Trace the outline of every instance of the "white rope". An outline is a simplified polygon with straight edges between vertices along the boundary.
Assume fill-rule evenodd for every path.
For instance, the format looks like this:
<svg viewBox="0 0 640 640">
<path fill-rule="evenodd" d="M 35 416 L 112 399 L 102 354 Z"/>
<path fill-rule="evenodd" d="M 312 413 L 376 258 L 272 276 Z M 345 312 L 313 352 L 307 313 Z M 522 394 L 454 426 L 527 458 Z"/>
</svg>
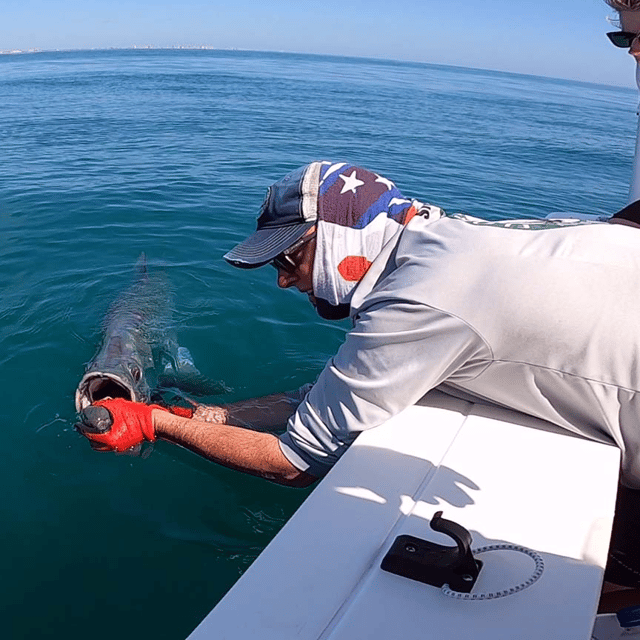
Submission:
<svg viewBox="0 0 640 640">
<path fill-rule="evenodd" d="M 495 599 L 515 594 L 533 585 L 541 576 L 544 570 L 544 563 L 542 557 L 536 552 L 521 546 L 510 544 L 498 544 L 482 547 L 472 551 L 473 555 L 491 551 L 504 550 L 515 551 L 527 555 L 535 561 L 535 567 L 533 573 L 526 581 L 515 586 L 495 592 L 479 593 L 474 594 L 457 592 L 452 590 L 448 584 L 443 585 L 442 592 L 446 595 L 453 598 L 467 600 L 484 600 Z"/>
</svg>

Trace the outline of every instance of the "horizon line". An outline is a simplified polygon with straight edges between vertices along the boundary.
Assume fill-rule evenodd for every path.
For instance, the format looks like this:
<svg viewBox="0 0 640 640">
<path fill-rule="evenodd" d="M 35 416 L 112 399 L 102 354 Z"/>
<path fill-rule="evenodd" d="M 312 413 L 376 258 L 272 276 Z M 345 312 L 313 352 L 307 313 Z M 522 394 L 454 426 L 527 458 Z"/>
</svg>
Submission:
<svg viewBox="0 0 640 640">
<path fill-rule="evenodd" d="M 143 45 L 111 46 L 43 49 L 34 47 L 26 49 L 0 49 L 0 55 L 21 55 L 43 53 L 65 53 L 89 51 L 118 51 L 141 50 L 198 50 L 282 54 L 369 60 L 383 62 L 437 66 L 484 71 L 563 81 L 624 89 L 636 90 L 635 83 L 625 84 L 608 83 L 557 76 L 552 76 L 484 67 L 474 67 L 443 63 L 396 59 L 352 54 L 319 53 L 278 50 L 269 50 L 249 49 L 238 47 L 223 47 L 205 44 L 154 45 L 150 44 Z"/>
</svg>

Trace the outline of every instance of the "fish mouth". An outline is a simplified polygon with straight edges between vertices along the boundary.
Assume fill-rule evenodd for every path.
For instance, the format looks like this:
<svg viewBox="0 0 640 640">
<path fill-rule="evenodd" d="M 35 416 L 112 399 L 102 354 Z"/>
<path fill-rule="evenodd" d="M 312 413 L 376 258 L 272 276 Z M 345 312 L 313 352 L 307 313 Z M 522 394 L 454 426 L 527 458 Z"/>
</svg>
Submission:
<svg viewBox="0 0 640 640">
<path fill-rule="evenodd" d="M 76 391 L 75 398 L 76 411 L 79 413 L 87 407 L 99 400 L 107 398 L 123 398 L 134 402 L 137 396 L 132 385 L 121 377 L 115 374 L 99 372 L 91 372 L 85 374 L 80 383 Z"/>
</svg>

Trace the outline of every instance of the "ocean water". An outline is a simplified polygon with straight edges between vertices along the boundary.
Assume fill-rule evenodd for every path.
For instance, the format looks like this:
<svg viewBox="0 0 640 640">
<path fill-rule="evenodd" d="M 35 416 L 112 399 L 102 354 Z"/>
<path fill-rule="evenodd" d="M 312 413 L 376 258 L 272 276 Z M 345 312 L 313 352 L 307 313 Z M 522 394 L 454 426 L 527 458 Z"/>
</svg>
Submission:
<svg viewBox="0 0 640 640">
<path fill-rule="evenodd" d="M 157 443 L 147 459 L 95 453 L 75 430 L 74 390 L 100 339 L 100 323 L 110 302 L 131 282 L 135 260 L 144 250 L 151 269 L 164 272 L 173 285 L 175 328 L 203 374 L 224 382 L 228 391 L 207 401 L 224 402 L 294 388 L 313 380 L 341 341 L 348 325 L 320 320 L 302 296 L 276 289 L 273 270 L 235 271 L 220 256 L 250 231 L 267 186 L 290 170 L 315 159 L 344 160 L 364 165 L 394 180 L 406 195 L 489 219 L 541 217 L 552 211 L 613 212 L 626 203 L 636 125 L 637 92 L 622 88 L 442 66 L 317 56 L 193 50 L 121 50 L 0 56 L 0 358 L 2 445 L 0 517 L 0 586 L 1 636 L 9 638 L 185 638 L 259 554 L 310 492 L 281 487 L 213 465 L 168 443 Z"/>
</svg>

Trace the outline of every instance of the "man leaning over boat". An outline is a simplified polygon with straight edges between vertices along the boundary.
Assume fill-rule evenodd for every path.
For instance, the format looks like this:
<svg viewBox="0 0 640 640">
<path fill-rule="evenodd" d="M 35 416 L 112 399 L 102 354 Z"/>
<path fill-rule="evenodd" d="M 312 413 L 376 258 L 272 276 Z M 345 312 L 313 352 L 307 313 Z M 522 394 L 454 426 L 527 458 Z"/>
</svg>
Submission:
<svg viewBox="0 0 640 640">
<path fill-rule="evenodd" d="M 621 482 L 632 490 L 640 489 L 640 333 L 640 233 L 627 218 L 637 213 L 632 206 L 610 220 L 627 224 L 596 223 L 571 220 L 515 220 L 492 222 L 460 214 L 448 215 L 438 207 L 404 196 L 390 179 L 349 163 L 311 162 L 271 185 L 258 217 L 257 230 L 225 255 L 226 261 L 244 270 L 272 264 L 280 287 L 299 289 L 325 319 L 351 318 L 352 326 L 338 352 L 329 361 L 315 383 L 297 394 L 279 394 L 218 407 L 201 407 L 180 417 L 159 407 L 116 399 L 99 401 L 114 415 L 114 427 L 105 434 L 84 432 L 91 441 L 116 451 L 134 441 L 162 439 L 182 445 L 214 462 L 291 486 L 307 486 L 327 473 L 361 431 L 380 425 L 434 388 L 459 397 L 506 407 L 534 416 L 591 439 L 617 445 L 622 452 Z M 271 432 L 286 423 L 286 431 L 278 436 Z"/>
</svg>

